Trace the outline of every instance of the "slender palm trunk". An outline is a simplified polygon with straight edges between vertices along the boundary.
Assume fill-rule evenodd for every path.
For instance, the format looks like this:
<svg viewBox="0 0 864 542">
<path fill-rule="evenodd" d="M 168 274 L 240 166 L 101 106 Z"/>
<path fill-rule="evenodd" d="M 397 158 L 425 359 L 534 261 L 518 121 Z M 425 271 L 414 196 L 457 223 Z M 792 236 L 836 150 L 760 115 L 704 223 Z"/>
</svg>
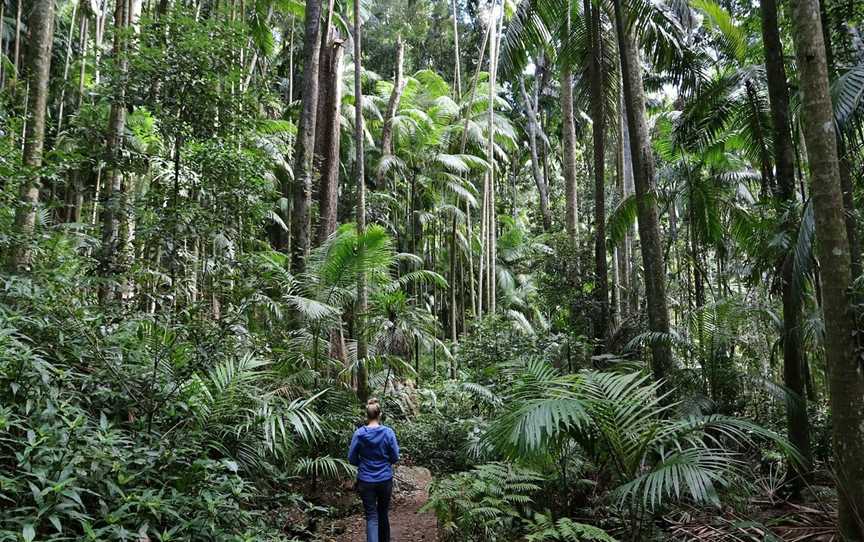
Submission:
<svg viewBox="0 0 864 542">
<path fill-rule="evenodd" d="M 632 157 L 641 250 L 645 269 L 645 285 L 648 308 L 649 330 L 665 336 L 652 340 L 652 370 L 657 381 L 665 379 L 673 368 L 672 350 L 667 338 L 670 330 L 665 283 L 664 259 L 660 237 L 658 215 L 654 193 L 655 174 L 654 161 L 646 120 L 644 92 L 637 37 L 628 31 L 620 0 L 613 0 L 614 6 L 623 85 Z"/>
<path fill-rule="evenodd" d="M 29 239 L 35 228 L 37 206 L 39 202 L 39 170 L 42 164 L 45 134 L 45 125 L 54 23 L 54 0 L 34 0 L 32 9 L 28 22 L 31 37 L 26 61 L 27 69 L 29 115 L 27 119 L 22 160 L 28 171 L 28 177 L 21 187 L 18 206 L 15 218 L 16 227 L 25 237 L 21 245 L 14 247 L 12 258 L 12 268 L 20 272 L 29 267 L 32 255 L 29 244 Z M 18 50 L 18 42 L 16 38 L 16 63 Z M 19 1 L 19 19 L 21 5 Z"/>
<path fill-rule="evenodd" d="M 462 86 L 461 77 L 461 59 L 459 39 L 458 18 L 458 9 L 456 0 L 452 0 L 453 20 L 454 46 L 454 79 L 457 99 L 457 104 L 461 99 Z"/>
<path fill-rule="evenodd" d="M 473 250 L 469 249 L 474 237 L 471 218 L 470 206 L 466 202 L 466 224 L 469 246 L 468 254 L 469 262 L 469 278 L 471 306 L 476 317 L 482 313 L 482 254 L 483 240 L 481 227 L 481 256 L 478 263 L 478 273 L 475 287 L 474 271 L 475 267 Z M 486 48 L 493 31 L 493 25 L 489 24 L 479 51 L 478 60 L 472 83 L 470 96 L 466 110 L 462 131 L 460 152 L 464 154 L 467 144 L 468 127 L 470 119 L 472 107 L 475 100 L 477 86 Z M 481 214 L 481 225 L 482 223 L 482 212 Z"/>
<path fill-rule="evenodd" d="M 354 61 L 355 137 L 356 162 L 357 214 L 356 218 L 358 238 L 362 239 L 366 228 L 366 207 L 364 153 L 364 142 L 362 104 L 361 66 L 362 60 L 360 6 L 360 2 L 354 2 Z M 358 296 L 356 314 L 356 327 L 358 370 L 357 393 L 361 402 L 365 403 L 369 396 L 368 369 L 366 362 L 368 351 L 365 326 L 365 317 L 367 310 L 367 298 L 368 294 L 365 274 L 361 271 L 358 278 Z M 363 249 L 362 243 L 358 249 Z"/>
<path fill-rule="evenodd" d="M 449 302 L 450 337 L 454 344 L 457 340 L 457 298 L 456 289 L 462 283 L 457 278 L 456 272 L 457 266 L 457 216 L 454 212 L 451 222 L 450 247 Z M 459 46 L 458 13 L 456 0 L 452 0 L 453 18 L 454 46 L 454 80 L 456 102 L 460 104 L 462 95 L 461 70 L 461 59 Z M 454 357 L 451 367 L 451 376 L 455 378 L 456 367 Z M 458 205 L 458 200 L 454 203 Z"/>
<path fill-rule="evenodd" d="M 486 239 L 487 249 L 486 253 L 488 277 L 487 281 L 488 297 L 488 311 L 492 314 L 496 313 L 497 303 L 497 220 L 496 203 L 495 148 L 494 136 L 495 132 L 495 112 L 494 108 L 497 82 L 497 71 L 504 17 L 504 6 L 502 1 L 501 10 L 497 20 L 497 30 L 493 30 L 491 38 L 489 54 L 489 68 L 490 78 L 488 102 L 489 102 L 487 135 L 487 160 L 489 164 L 487 192 L 487 204 L 484 208 L 486 216 Z M 490 24 L 495 24 L 494 19 Z"/>
<path fill-rule="evenodd" d="M 844 216 L 838 152 L 829 84 L 828 68 L 818 0 L 794 0 L 792 23 L 802 99 L 803 124 L 810 170 L 818 252 L 822 275 L 822 297 L 825 326 L 825 348 L 828 367 L 833 430 L 835 464 L 839 505 L 839 525 L 841 533 L 847 540 L 862 541 L 864 536 L 864 462 L 860 459 L 864 453 L 864 376 L 853 331 L 854 318 L 849 290 L 851 282 L 851 259 Z"/>
<path fill-rule="evenodd" d="M 305 260 L 310 248 L 310 211 L 314 164 L 314 151 L 318 94 L 318 77 L 320 53 L 320 21 L 322 6 L 321 0 L 306 0 L 304 47 L 303 88 L 301 111 L 295 148 L 295 176 L 292 194 L 291 225 L 291 235 L 292 269 L 296 274 L 305 270 Z M 285 186 L 285 197 L 289 197 Z"/>
<path fill-rule="evenodd" d="M 609 325 L 608 272 L 606 256 L 605 211 L 605 159 L 606 115 L 603 91 L 604 77 L 602 60 L 601 11 L 592 5 L 592 0 L 584 0 L 586 24 L 590 25 L 591 58 L 589 64 L 590 96 L 592 119 L 594 166 L 595 261 L 595 285 L 594 290 L 596 310 L 594 336 L 597 343 L 597 351 L 601 352 L 606 339 Z"/>
<path fill-rule="evenodd" d="M 766 72 L 774 136 L 774 160 L 776 167 L 777 195 L 779 200 L 791 204 L 796 203 L 794 153 L 790 127 L 789 95 L 778 22 L 776 0 L 761 0 L 762 27 Z M 805 474 L 810 461 L 809 424 L 807 417 L 803 354 L 801 340 L 801 327 L 802 319 L 800 298 L 794 287 L 794 251 L 789 251 L 784 262 L 780 263 L 778 271 L 782 277 L 784 384 L 797 396 L 787 401 L 787 422 L 789 439 L 801 452 L 808 464 L 804 466 Z M 794 235 L 796 225 L 793 220 L 784 225 L 788 235 Z M 798 488 L 802 485 L 799 477 L 794 477 Z"/>
</svg>

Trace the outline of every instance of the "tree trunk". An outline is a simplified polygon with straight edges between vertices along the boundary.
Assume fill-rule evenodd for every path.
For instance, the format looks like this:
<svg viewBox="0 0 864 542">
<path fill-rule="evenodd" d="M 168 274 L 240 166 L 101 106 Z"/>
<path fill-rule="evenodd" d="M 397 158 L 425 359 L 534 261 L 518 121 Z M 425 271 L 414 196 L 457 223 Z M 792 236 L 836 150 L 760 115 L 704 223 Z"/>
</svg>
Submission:
<svg viewBox="0 0 864 542">
<path fill-rule="evenodd" d="M 852 279 L 856 279 L 862 274 L 861 249 L 859 238 L 853 191 L 854 187 L 852 157 L 848 152 L 845 135 L 838 131 L 837 138 L 841 186 L 845 211 L 845 220 L 850 251 Z M 832 0 L 823 0 L 820 4 L 820 19 L 822 24 L 829 78 L 833 78 L 836 75 L 828 9 Z M 855 299 L 854 303 L 860 303 L 861 299 Z"/>
<path fill-rule="evenodd" d="M 849 289 L 851 284 L 851 260 L 844 216 L 837 144 L 829 85 L 827 61 L 818 0 L 794 0 L 793 5 L 793 31 L 802 99 L 803 126 L 811 175 L 811 189 L 814 208 L 818 254 L 823 281 L 822 294 L 826 357 L 828 366 L 836 478 L 838 487 L 839 513 L 839 526 L 842 536 L 849 540 L 864 541 L 864 525 L 861 520 L 864 510 L 864 463 L 860 460 L 864 449 L 864 377 L 853 332 L 854 317 Z"/>
<path fill-rule="evenodd" d="M 577 245 L 578 212 L 575 120 L 573 102 L 573 82 L 572 67 L 568 64 L 563 64 L 560 70 L 560 105 L 562 117 L 562 132 L 563 154 L 562 165 L 565 187 L 565 217 L 566 229 L 573 246 Z M 571 18 L 568 0 L 564 29 L 565 36 L 569 36 L 571 24 Z"/>
<path fill-rule="evenodd" d="M 301 102 L 301 110 L 295 147 L 295 175 L 293 190 L 293 206 L 291 210 L 291 233 L 292 269 L 295 274 L 305 271 L 305 260 L 310 248 L 310 217 L 311 195 L 314 165 L 314 151 L 318 94 L 318 78 L 320 51 L 320 22 L 322 7 L 322 0 L 306 0 L 304 46 L 303 91 Z M 288 197 L 287 190 L 284 186 L 285 197 Z"/>
<path fill-rule="evenodd" d="M 364 146 L 364 137 L 362 107 L 362 93 L 361 76 L 362 72 L 360 2 L 354 2 L 354 61 L 355 137 L 356 162 L 357 215 L 356 219 L 358 238 L 362 239 L 366 229 Z M 361 402 L 365 403 L 369 396 L 368 369 L 366 364 L 367 348 L 365 321 L 368 294 L 365 274 L 361 271 L 358 278 L 358 296 L 356 314 L 356 327 L 358 370 L 358 379 L 357 394 Z M 362 243 L 358 248 L 362 251 L 363 247 Z"/>
<path fill-rule="evenodd" d="M 54 0 L 34 0 L 32 9 L 28 22 L 30 41 L 26 62 L 27 70 L 29 114 L 26 127 L 22 160 L 27 172 L 27 179 L 21 187 L 19 201 L 15 219 L 16 227 L 25 237 L 21 245 L 15 247 L 12 257 L 13 269 L 20 272 L 28 268 L 31 262 L 30 237 L 35 230 L 36 213 L 39 202 L 39 177 L 44 148 L 45 126 L 54 22 Z M 18 42 L 16 38 L 16 61 L 18 49 Z M 19 18 L 21 6 L 19 1 Z"/>
<path fill-rule="evenodd" d="M 103 228 L 100 260 L 101 274 L 105 279 L 99 287 L 99 298 L 102 303 L 113 301 L 115 292 L 114 278 L 125 271 L 128 266 L 127 250 L 122 240 L 121 229 L 129 230 L 128 225 L 122 227 L 120 223 L 129 220 L 124 182 L 124 175 L 120 162 L 124 142 L 127 108 L 125 82 L 120 82 L 115 91 L 109 116 L 106 146 L 107 165 L 106 169 L 103 195 L 104 205 L 102 215 Z M 127 32 L 135 23 L 140 12 L 141 4 L 140 0 L 118 0 L 114 17 L 115 29 L 113 51 L 121 81 L 125 81 L 125 75 L 128 71 L 128 53 L 129 45 Z"/>
<path fill-rule="evenodd" d="M 592 121 L 594 165 L 595 270 L 595 281 L 594 290 L 596 309 L 594 335 L 597 345 L 596 351 L 600 353 L 606 340 L 609 326 L 608 273 L 606 256 L 605 213 L 605 157 L 606 115 L 603 91 L 604 79 L 602 60 L 601 15 L 599 9 L 593 9 L 592 0 L 583 0 L 587 20 L 586 24 L 590 24 L 591 58 L 589 64 L 590 96 Z"/>
<path fill-rule="evenodd" d="M 545 179 L 542 174 L 537 144 L 537 136 L 539 129 L 536 111 L 537 103 L 536 99 L 538 92 L 539 80 L 535 80 L 535 99 L 533 100 L 529 97 L 524 84 L 524 78 L 520 77 L 519 81 L 520 89 L 527 115 L 529 146 L 531 155 L 532 175 L 538 190 L 540 210 L 543 222 L 543 227 L 544 231 L 550 231 L 552 224 L 551 212 L 549 208 L 549 191 Z"/>
<path fill-rule="evenodd" d="M 72 40 L 74 35 L 76 14 L 81 1 L 79 0 L 73 7 L 71 18 L 66 51 L 63 74 L 63 83 L 59 100 L 57 128 L 57 134 L 61 133 L 63 120 L 66 88 L 68 82 L 69 70 L 72 53 Z M 82 20 L 87 19 L 82 9 Z"/>
<path fill-rule="evenodd" d="M 789 94 L 778 23 L 776 0 L 761 0 L 763 47 L 774 137 L 774 160 L 776 168 L 777 194 L 779 200 L 793 205 L 797 200 L 795 192 L 795 157 L 790 128 Z M 798 396 L 787 401 L 787 421 L 789 440 L 800 450 L 806 461 L 802 475 L 806 475 L 810 461 L 809 424 L 807 416 L 804 370 L 801 339 L 801 300 L 794 288 L 793 266 L 794 254 L 791 249 L 777 270 L 782 278 L 784 384 Z M 796 225 L 793 220 L 783 226 L 788 235 L 794 236 Z M 800 477 L 793 476 L 796 491 L 803 485 Z M 793 465 L 791 473 L 797 472 Z"/>
<path fill-rule="evenodd" d="M 573 87 L 573 80 L 572 69 L 568 66 L 563 66 L 560 73 L 560 94 L 562 115 L 563 147 L 563 172 L 565 188 L 565 220 L 567 233 L 574 246 L 577 244 L 578 214 L 575 122 L 572 91 Z"/>
<path fill-rule="evenodd" d="M 323 68 L 327 76 L 322 82 L 329 87 L 324 115 L 317 130 L 323 134 L 323 158 L 318 196 L 320 217 L 317 234 L 317 243 L 320 244 L 335 231 L 337 223 L 338 193 L 339 185 L 341 133 L 341 111 L 342 73 L 344 50 L 342 42 L 334 39 L 329 47 L 328 58 L 328 65 Z"/>
<path fill-rule="evenodd" d="M 16 14 L 15 36 L 14 57 L 13 63 L 14 67 L 13 78 L 16 82 L 20 75 L 20 49 L 22 21 L 22 13 L 23 11 L 22 0 L 18 0 Z M 52 37 L 53 35 L 53 21 L 52 23 Z M 37 14 L 34 10 L 33 15 Z"/>
<path fill-rule="evenodd" d="M 399 105 L 400 98 L 404 89 L 403 71 L 404 57 L 404 44 L 400 35 L 397 39 L 396 64 L 394 79 L 394 85 L 389 100 L 387 109 L 383 120 L 381 136 L 381 159 L 383 160 L 393 154 L 392 143 L 392 123 Z M 377 179 L 377 184 L 380 189 L 383 183 L 384 172 L 379 168 Z"/>
<path fill-rule="evenodd" d="M 461 100 L 462 85 L 461 80 L 461 59 L 459 39 L 458 18 L 458 9 L 456 0 L 452 0 L 453 20 L 454 46 L 454 80 L 456 93 L 457 103 Z"/>
<path fill-rule="evenodd" d="M 646 120 L 644 93 L 637 37 L 627 30 L 621 7 L 621 0 L 614 0 L 614 5 L 624 94 L 633 164 L 633 170 L 641 250 L 645 272 L 645 284 L 648 309 L 649 330 L 666 336 L 652 340 L 652 369 L 656 380 L 665 379 L 673 368 L 672 349 L 667 337 L 670 331 L 665 285 L 664 259 L 660 238 L 659 223 L 654 191 L 654 162 Z"/>
<path fill-rule="evenodd" d="M 450 247 L 450 272 L 449 281 L 450 304 L 449 311 L 451 341 L 455 344 L 458 336 L 457 317 L 457 296 L 456 292 L 457 286 L 461 284 L 461 280 L 457 280 L 457 217 L 454 211 L 451 224 Z M 454 43 L 454 57 L 455 95 L 457 103 L 461 102 L 461 60 L 459 44 L 458 15 L 456 0 L 452 0 Z M 455 378 L 456 371 L 455 356 L 451 365 L 451 376 Z M 454 207 L 458 207 L 458 199 L 454 203 Z"/>
</svg>

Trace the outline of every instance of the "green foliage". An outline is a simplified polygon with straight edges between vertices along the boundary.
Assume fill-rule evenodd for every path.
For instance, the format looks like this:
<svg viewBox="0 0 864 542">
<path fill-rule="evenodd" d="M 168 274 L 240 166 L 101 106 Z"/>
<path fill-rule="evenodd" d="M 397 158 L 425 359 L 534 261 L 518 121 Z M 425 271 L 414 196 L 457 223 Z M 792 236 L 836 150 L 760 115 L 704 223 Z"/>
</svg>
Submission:
<svg viewBox="0 0 864 542">
<path fill-rule="evenodd" d="M 210 448 L 218 442 L 203 424 L 184 425 L 182 412 L 197 402 L 185 392 L 165 398 L 156 421 L 151 423 L 134 399 L 142 389 L 131 367 L 116 366 L 117 375 L 104 374 L 99 366 L 85 365 L 66 357 L 65 351 L 77 347 L 81 337 L 61 323 L 67 334 L 64 347 L 35 347 L 33 339 L 9 327 L 0 331 L 0 394 L 4 406 L 0 412 L 0 463 L 6 466 L 0 480 L 0 500 L 4 501 L 0 539 L 37 538 L 41 540 L 120 540 L 145 536 L 165 540 L 238 540 L 254 537 L 261 540 L 288 540 L 269 525 L 265 511 L 252 505 L 263 496 L 243 449 L 228 450 L 228 444 Z M 247 411 L 241 390 L 262 381 L 247 364 L 241 376 L 217 369 L 212 376 L 214 410 L 256 420 L 248 428 L 268 423 L 259 413 Z M 264 448 L 265 442 L 247 429 L 244 440 L 248 449 Z M 129 404 L 125 415 L 115 405 Z M 131 398 L 117 379 L 126 381 Z M 134 352 L 134 341 L 125 345 Z"/>
<path fill-rule="evenodd" d="M 701 503 L 719 504 L 717 488 L 733 481 L 741 472 L 740 447 L 754 444 L 753 438 L 766 439 L 779 447 L 795 461 L 799 460 L 796 450 L 777 434 L 746 420 L 719 415 L 670 417 L 671 406 L 660 393 L 660 384 L 639 373 L 602 373 L 586 371 L 575 374 L 560 375 L 545 363 L 533 361 L 512 368 L 514 383 L 505 395 L 505 410 L 493 419 L 485 436 L 490 446 L 510 458 L 542 464 L 554 458 L 563 441 L 572 439 L 594 464 L 607 465 L 616 486 L 614 493 L 622 501 L 653 510 L 669 500 L 688 498 Z"/>
<path fill-rule="evenodd" d="M 477 467 L 469 471 L 436 481 L 431 491 L 430 498 L 424 509 L 434 511 L 438 517 L 445 539 L 478 542 L 498 540 L 518 534 L 528 506 L 532 502 L 531 494 L 540 490 L 540 484 L 544 479 L 538 473 L 505 463 L 489 463 Z"/>
<path fill-rule="evenodd" d="M 616 540 L 601 529 L 590 525 L 576 522 L 568 518 L 561 518 L 556 521 L 550 516 L 537 513 L 529 522 L 527 529 L 530 533 L 525 538 L 526 542 L 545 542 L 549 541 L 562 542 L 587 542 L 591 541 L 602 542 L 616 542 Z"/>
</svg>

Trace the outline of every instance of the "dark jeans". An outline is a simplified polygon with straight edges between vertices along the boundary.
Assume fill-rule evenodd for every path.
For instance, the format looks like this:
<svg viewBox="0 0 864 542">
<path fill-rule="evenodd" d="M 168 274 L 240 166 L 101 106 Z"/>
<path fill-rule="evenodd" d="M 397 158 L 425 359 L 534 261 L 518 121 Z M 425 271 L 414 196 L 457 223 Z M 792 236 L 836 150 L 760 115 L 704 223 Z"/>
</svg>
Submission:
<svg viewBox="0 0 864 542">
<path fill-rule="evenodd" d="M 388 515 L 392 489 L 392 479 L 384 482 L 368 482 L 358 481 L 357 488 L 363 503 L 366 520 L 367 542 L 390 542 L 390 528 Z"/>
</svg>

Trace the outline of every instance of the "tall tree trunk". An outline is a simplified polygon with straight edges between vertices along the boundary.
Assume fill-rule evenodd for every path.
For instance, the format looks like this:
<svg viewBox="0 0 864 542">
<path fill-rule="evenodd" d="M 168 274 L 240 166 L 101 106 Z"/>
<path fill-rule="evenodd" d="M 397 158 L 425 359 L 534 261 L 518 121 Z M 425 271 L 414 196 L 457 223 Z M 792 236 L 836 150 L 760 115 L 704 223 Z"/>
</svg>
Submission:
<svg viewBox="0 0 864 542">
<path fill-rule="evenodd" d="M 81 1 L 79 0 L 73 7 L 70 23 L 70 27 L 67 42 L 63 74 L 63 83 L 59 100 L 57 128 L 58 135 L 62 129 L 62 125 L 64 112 L 65 98 L 66 88 L 67 84 L 72 53 L 72 42 L 74 34 L 76 14 Z M 82 20 L 87 19 L 82 9 Z"/>
<path fill-rule="evenodd" d="M 536 98 L 539 85 L 539 80 L 535 80 L 535 99 L 532 100 L 525 89 L 524 78 L 520 77 L 519 80 L 520 90 L 526 110 L 528 123 L 528 133 L 529 145 L 531 156 L 531 170 L 538 192 L 540 209 L 543 222 L 543 227 L 544 231 L 550 231 L 552 224 L 551 212 L 549 206 L 549 193 L 545 178 L 542 175 L 537 143 L 537 138 L 539 127 L 536 111 L 537 103 Z"/>
<path fill-rule="evenodd" d="M 404 43 L 400 35 L 397 39 L 396 64 L 394 78 L 394 85 L 388 102 L 388 106 L 383 120 L 381 136 L 381 160 L 389 157 L 393 154 L 392 143 L 392 123 L 399 105 L 400 98 L 404 89 L 403 71 L 404 57 Z M 382 187 L 384 174 L 380 167 L 377 177 L 377 184 L 380 189 Z"/>
<path fill-rule="evenodd" d="M 21 245 L 15 247 L 12 257 L 13 269 L 20 272 L 25 270 L 31 264 L 30 237 L 35 229 L 36 213 L 39 202 L 39 178 L 43 155 L 45 132 L 45 125 L 54 23 L 54 0 L 34 0 L 28 23 L 30 38 L 26 61 L 27 71 L 29 112 L 24 139 L 23 164 L 28 170 L 28 177 L 21 187 L 18 206 L 15 219 L 16 227 L 25 237 Z M 16 40 L 16 60 L 18 48 L 18 40 Z M 21 6 L 19 1 L 19 18 Z"/>
<path fill-rule="evenodd" d="M 829 84 L 825 45 L 817 0 L 793 0 L 793 31 L 802 99 L 803 126 L 811 175 L 811 189 L 815 216 L 818 253 L 823 281 L 822 294 L 826 357 L 828 365 L 836 476 L 838 488 L 840 532 L 847 540 L 864 541 L 864 461 L 860 460 L 864 452 L 864 376 L 853 331 L 854 317 L 849 289 L 851 284 L 851 260 L 845 223 L 837 146 Z"/>
<path fill-rule="evenodd" d="M 316 156 L 321 162 L 321 174 L 318 191 L 319 217 L 316 235 L 316 244 L 321 244 L 335 231 L 337 222 L 338 194 L 338 186 L 340 167 L 342 71 L 344 51 L 343 43 L 332 23 L 335 5 L 334 0 L 330 0 L 328 5 L 327 20 L 322 37 L 322 47 L 319 63 L 319 100 L 317 105 L 316 142 Z"/>
<path fill-rule="evenodd" d="M 575 119 L 573 101 L 573 80 L 572 67 L 566 63 L 560 67 L 560 103 L 562 118 L 562 128 L 563 156 L 562 165 L 565 187 L 565 217 L 566 229 L 573 246 L 577 246 L 578 212 L 576 148 Z M 571 25 L 570 0 L 566 1 L 567 9 L 564 30 L 565 36 L 569 36 Z"/>
<path fill-rule="evenodd" d="M 575 121 L 573 103 L 573 78 L 571 66 L 562 66 L 560 73 L 560 93 L 562 116 L 563 146 L 563 172 L 565 188 L 565 219 L 567 234 L 575 247 L 577 241 L 577 232 L 579 219 L 578 212 L 576 149 Z"/>
<path fill-rule="evenodd" d="M 23 11 L 22 0 L 18 0 L 17 5 L 16 15 L 15 36 L 14 57 L 13 63 L 14 65 L 13 79 L 17 80 L 20 75 L 20 49 L 22 21 L 22 13 Z M 52 37 L 53 35 L 53 22 L 52 24 Z"/>
<path fill-rule="evenodd" d="M 853 192 L 853 168 L 852 163 L 853 157 L 849 154 L 846 144 L 846 137 L 838 130 L 837 139 L 840 173 L 841 188 L 843 192 L 843 202 L 845 210 L 845 220 L 850 251 L 852 279 L 857 279 L 862 273 L 861 251 Z M 828 9 L 831 4 L 832 0 L 822 0 L 820 4 L 820 12 L 829 78 L 835 77 L 836 73 L 830 27 L 830 21 Z M 857 304 L 862 300 L 855 300 Z"/>
<path fill-rule="evenodd" d="M 628 276 L 626 280 L 628 289 L 627 310 L 630 314 L 638 313 L 640 304 L 638 267 L 634 247 L 634 243 L 636 236 L 636 224 L 628 228 L 623 243 L 626 271 Z M 622 81 L 620 95 L 620 113 L 622 176 L 623 197 L 627 198 L 635 194 L 632 154 L 625 102 Z"/>
<path fill-rule="evenodd" d="M 84 88 L 87 60 L 87 55 L 86 51 L 87 47 L 87 41 L 89 25 L 89 16 L 86 10 L 82 13 L 81 21 L 80 40 L 79 44 L 81 52 L 79 78 L 77 107 L 80 109 L 83 103 L 84 95 Z"/>
<path fill-rule="evenodd" d="M 490 147 L 489 151 L 492 155 L 489 173 L 489 233 L 490 239 L 489 262 L 489 310 L 493 315 L 497 309 L 497 247 L 498 243 L 497 232 L 497 207 L 496 182 L 494 162 L 494 120 L 495 116 L 494 107 L 497 85 L 497 76 L 501 42 L 503 34 L 503 25 L 505 17 L 505 6 L 502 0 L 500 15 L 498 19 L 498 28 L 493 40 L 494 46 L 494 54 L 490 48 L 490 64 L 491 78 L 489 102 L 489 127 Z"/>
<path fill-rule="evenodd" d="M 314 164 L 314 153 L 318 91 L 318 78 L 320 51 L 320 24 L 322 0 L 306 0 L 304 46 L 303 91 L 301 102 L 301 110 L 295 147 L 295 175 L 292 198 L 293 205 L 291 211 L 291 235 L 292 269 L 296 274 L 305 271 L 305 260 L 310 248 L 310 211 Z M 289 197 L 285 189 L 285 197 Z"/>
<path fill-rule="evenodd" d="M 364 137 L 362 107 L 362 87 L 361 83 L 362 65 L 360 2 L 354 2 L 354 60 L 355 140 L 356 160 L 357 218 L 356 216 L 358 238 L 362 238 L 365 233 L 366 225 L 366 208 L 364 153 Z M 367 309 L 367 298 L 368 294 L 365 274 L 361 271 L 358 278 L 358 296 L 356 314 L 356 325 L 358 374 L 357 393 L 361 402 L 365 403 L 369 396 L 368 369 L 366 362 L 368 351 L 365 326 L 365 320 Z M 363 250 L 362 243 L 358 249 Z"/>
<path fill-rule="evenodd" d="M 797 200 L 795 192 L 795 158 L 790 126 L 789 94 L 778 22 L 776 0 L 761 0 L 763 47 L 774 137 L 774 160 L 776 168 L 777 194 L 779 200 L 793 205 Z M 801 340 L 801 327 L 802 319 L 800 298 L 794 287 L 794 253 L 790 250 L 778 270 L 782 280 L 784 384 L 798 396 L 787 401 L 787 421 L 789 440 L 800 450 L 806 461 L 804 472 L 797 474 L 806 475 L 810 461 L 809 422 L 807 417 L 803 354 Z M 790 220 L 783 227 L 793 238 L 796 227 L 795 221 Z M 796 491 L 803 485 L 800 476 L 793 476 Z M 789 471 L 795 473 L 797 469 L 793 466 Z"/>
<path fill-rule="evenodd" d="M 468 127 L 470 119 L 470 112 L 474 103 L 479 77 L 486 48 L 493 31 L 493 25 L 489 24 L 479 51 L 477 64 L 471 86 L 471 90 L 462 130 L 460 153 L 464 154 L 467 143 Z M 482 305 L 482 255 L 478 264 L 477 285 L 475 289 L 474 271 L 475 267 L 473 250 L 468 249 L 468 254 L 470 295 L 472 312 L 477 316 L 481 315 Z M 471 217 L 470 206 L 466 201 L 466 222 L 468 245 L 471 245 L 473 238 L 473 231 Z M 482 227 L 481 230 L 481 247 L 483 246 L 482 239 Z M 481 225 L 482 223 L 482 211 L 481 213 Z"/>
<path fill-rule="evenodd" d="M 0 62 L 0 90 L 3 90 L 5 87 L 5 79 L 6 75 L 5 68 L 5 63 Z M 0 27 L 5 26 L 5 8 L 5 1 L 0 2 Z M 6 55 L 8 58 L 8 45 L 4 48 L 4 40 L 0 37 L 0 55 Z M 455 26 L 455 20 L 454 23 Z"/>
<path fill-rule="evenodd" d="M 457 104 L 461 99 L 462 86 L 461 77 L 461 59 L 459 39 L 458 18 L 458 9 L 456 0 L 452 0 L 453 20 L 454 48 L 454 79 L 457 100 Z"/>
<path fill-rule="evenodd" d="M 496 278 L 497 242 L 495 190 L 495 141 L 494 106 L 495 102 L 498 55 L 504 15 L 502 6 L 502 12 L 498 14 L 494 2 L 492 6 L 490 25 L 489 66 L 487 142 L 487 160 L 489 168 L 484 179 L 484 189 L 481 231 L 481 248 L 480 299 L 483 299 L 484 292 L 483 281 L 485 285 L 487 311 L 494 314 L 496 310 L 496 295 L 497 291 Z M 485 266 L 486 276 L 482 273 Z"/>
<path fill-rule="evenodd" d="M 654 191 L 655 175 L 654 162 L 646 120 L 644 92 L 637 37 L 627 30 L 627 26 L 621 6 L 621 0 L 613 0 L 617 30 L 623 86 L 632 156 L 641 251 L 645 270 L 645 282 L 648 311 L 649 329 L 653 332 L 668 335 L 670 330 L 665 283 L 664 258 L 660 239 L 659 222 Z M 668 337 L 652 341 L 652 369 L 656 380 L 665 379 L 673 368 L 672 352 Z"/>
<path fill-rule="evenodd" d="M 127 110 L 125 76 L 128 71 L 128 56 L 129 42 L 128 31 L 135 23 L 140 12 L 141 4 L 140 0 L 118 0 L 114 17 L 115 30 L 113 52 L 121 82 L 115 90 L 109 116 L 106 146 L 107 165 L 105 175 L 103 198 L 105 202 L 102 214 L 103 225 L 100 264 L 102 274 L 105 279 L 99 288 L 99 298 L 103 303 L 113 301 L 117 286 L 113 281 L 116 276 L 123 273 L 128 266 L 128 254 L 121 235 L 121 223 L 130 219 L 127 207 L 127 191 L 124 186 L 124 174 L 120 162 L 124 140 Z"/>
<path fill-rule="evenodd" d="M 607 336 L 609 326 L 608 273 L 606 256 L 605 211 L 605 157 L 606 115 L 603 91 L 604 77 L 602 60 L 601 11 L 592 5 L 592 0 L 583 0 L 586 17 L 586 24 L 590 25 L 591 58 L 589 63 L 590 96 L 592 120 L 594 167 L 595 268 L 595 279 L 594 292 L 596 309 L 594 335 L 597 345 L 597 353 L 601 352 Z"/>
<path fill-rule="evenodd" d="M 455 211 L 451 220 L 449 289 L 450 299 L 449 315 L 450 325 L 450 338 L 455 343 L 458 337 L 457 324 L 457 297 L 456 290 L 461 281 L 457 281 L 456 271 L 457 267 L 457 217 Z M 456 0 L 452 0 L 454 43 L 454 57 L 455 91 L 456 103 L 460 103 L 462 95 L 461 70 L 461 60 L 459 44 L 458 13 Z M 451 377 L 455 378 L 456 370 L 456 361 L 454 356 L 451 362 Z M 454 208 L 458 207 L 458 197 L 454 204 Z"/>
</svg>

